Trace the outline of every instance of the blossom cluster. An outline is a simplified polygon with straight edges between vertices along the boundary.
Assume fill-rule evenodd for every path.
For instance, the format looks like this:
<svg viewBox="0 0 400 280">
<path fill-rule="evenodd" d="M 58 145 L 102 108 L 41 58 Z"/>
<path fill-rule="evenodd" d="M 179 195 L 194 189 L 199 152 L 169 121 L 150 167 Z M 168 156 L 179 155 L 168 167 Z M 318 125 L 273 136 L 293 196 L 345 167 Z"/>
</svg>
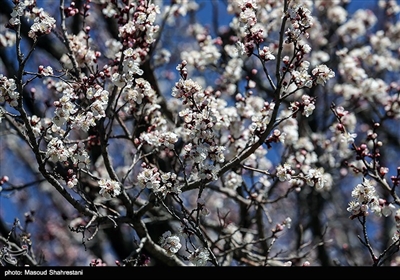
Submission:
<svg viewBox="0 0 400 280">
<path fill-rule="evenodd" d="M 316 190 L 329 190 L 331 187 L 333 182 L 332 178 L 330 174 L 325 172 L 323 168 L 311 168 L 310 166 L 303 163 L 302 171 L 296 175 L 296 170 L 293 169 L 292 166 L 287 163 L 277 166 L 276 171 L 276 175 L 280 181 L 285 181 L 289 182 L 289 184 L 293 186 L 300 187 L 306 184 L 316 188 Z"/>
<path fill-rule="evenodd" d="M 17 90 L 17 86 L 14 79 L 9 79 L 1 74 L 0 75 L 0 103 L 8 102 L 10 105 L 14 107 L 18 106 L 19 93 Z"/>
<path fill-rule="evenodd" d="M 92 46 L 93 40 L 89 37 L 87 33 L 81 30 L 78 34 L 72 34 L 68 35 L 68 42 L 72 52 L 73 57 L 76 62 L 78 67 L 82 67 L 83 68 L 88 66 L 91 67 L 95 67 L 97 60 L 102 54 L 98 51 L 94 50 Z M 64 53 L 60 60 L 63 64 L 66 69 L 72 69 L 74 65 L 67 53 Z"/>
<path fill-rule="evenodd" d="M 103 9 L 103 13 L 107 13 L 107 16 L 111 16 L 118 13 L 120 24 L 119 31 L 119 35 L 122 40 L 122 45 L 129 47 L 133 47 L 133 41 L 134 43 L 142 46 L 141 51 L 147 52 L 149 46 L 155 41 L 155 36 L 158 32 L 159 26 L 155 24 L 156 17 L 160 12 L 159 6 L 152 3 L 147 5 L 145 1 L 140 1 L 135 5 L 127 5 L 126 8 L 120 7 L 113 3 L 109 3 L 107 8 Z M 133 12 L 132 18 L 130 17 Z M 145 56 L 145 53 L 141 54 Z"/>
<path fill-rule="evenodd" d="M 142 170 L 137 176 L 138 185 L 143 189 L 146 188 L 152 190 L 157 194 L 164 198 L 167 194 L 171 193 L 180 194 L 181 192 L 181 187 L 182 187 L 179 183 L 177 179 L 177 174 L 169 172 L 165 173 L 160 172 L 156 167 L 152 167 L 145 165 L 147 164 L 142 164 Z"/>
<path fill-rule="evenodd" d="M 216 137 L 217 129 L 213 127 L 219 122 L 219 115 L 216 107 L 218 104 L 216 100 L 209 91 L 205 90 L 196 82 L 191 79 L 181 78 L 175 85 L 172 91 L 172 96 L 181 99 L 184 109 L 179 112 L 179 116 L 182 117 L 185 137 L 185 139 L 191 139 L 184 147 L 184 157 L 186 162 L 193 162 L 193 167 L 198 173 L 199 178 L 209 180 L 217 180 L 217 167 L 215 164 L 224 162 L 225 158 L 224 153 L 225 147 L 217 144 Z M 185 71 L 187 63 L 184 61 L 176 68 L 181 72 Z"/>
<path fill-rule="evenodd" d="M 392 212 L 395 207 L 391 204 L 382 199 L 380 199 L 377 193 L 372 181 L 364 178 L 362 183 L 356 185 L 351 194 L 354 199 L 349 204 L 347 210 L 352 214 L 351 217 L 352 219 L 356 217 L 363 216 L 367 216 L 370 211 L 374 213 L 379 216 L 384 215 L 382 216 L 388 217 Z"/>
<path fill-rule="evenodd" d="M 199 266 L 204 266 L 206 265 L 209 258 L 209 253 L 207 249 L 205 248 L 199 248 L 195 250 L 188 258 L 194 265 Z"/>
<path fill-rule="evenodd" d="M 10 17 L 9 24 L 12 26 L 16 26 L 21 24 L 21 22 L 20 18 L 24 15 L 24 11 L 26 7 L 26 3 L 21 1 L 15 5 L 11 14 L 11 19 Z"/>
<path fill-rule="evenodd" d="M 195 50 L 189 51 L 183 51 L 180 56 L 182 60 L 185 60 L 188 64 L 193 66 L 197 69 L 202 70 L 206 69 L 207 66 L 212 65 L 217 65 L 218 61 L 221 57 L 221 53 L 219 50 L 219 46 L 221 43 L 220 38 L 216 38 L 214 39 L 209 35 L 207 30 L 203 26 L 199 25 L 195 25 L 191 31 L 197 40 L 200 49 L 199 51 Z"/>
<path fill-rule="evenodd" d="M 121 188 L 119 182 L 113 180 L 107 179 L 102 179 L 99 181 L 99 185 L 100 189 L 99 194 L 103 196 L 104 198 L 109 199 L 116 197 L 121 194 Z"/>
<path fill-rule="evenodd" d="M 15 33 L 12 32 L 8 30 L 2 30 L 4 29 L 0 27 L 0 47 L 10 47 L 14 45 L 15 45 L 16 41 L 16 37 Z"/>
<path fill-rule="evenodd" d="M 21 24 L 21 17 L 26 16 L 29 20 L 29 18 L 33 19 L 33 23 L 30 28 L 28 35 L 31 38 L 36 41 L 38 37 L 48 34 L 52 31 L 55 27 L 56 20 L 41 8 L 36 7 L 33 3 L 30 3 L 26 1 L 18 1 L 18 3 L 14 6 L 9 23 L 11 27 L 15 27 Z"/>
<path fill-rule="evenodd" d="M 395 221 L 396 229 L 397 229 L 393 237 L 393 239 L 396 243 L 400 238 L 400 209 L 398 209 L 395 214 Z"/>
<path fill-rule="evenodd" d="M 161 247 L 165 250 L 168 255 L 173 255 L 177 253 L 180 249 L 182 246 L 180 242 L 180 240 L 178 236 L 172 234 L 171 231 L 166 231 L 160 238 L 159 242 Z"/>
<path fill-rule="evenodd" d="M 108 104 L 108 100 L 109 92 L 103 88 L 97 85 L 96 86 L 85 89 L 85 96 L 90 104 L 86 108 L 82 106 L 77 106 L 75 102 L 78 98 L 73 89 L 63 82 L 58 82 L 54 84 L 48 80 L 47 82 L 49 86 L 54 86 L 57 91 L 63 90 L 63 96 L 58 100 L 54 101 L 55 113 L 53 120 L 54 125 L 60 130 L 65 125 L 72 127 L 70 128 L 86 131 L 91 127 L 96 126 L 96 121 L 104 117 L 105 117 L 105 110 Z"/>
<path fill-rule="evenodd" d="M 50 15 L 41 8 L 39 9 L 36 7 L 34 7 L 31 12 L 32 16 L 34 17 L 34 21 L 28 33 L 28 36 L 34 40 L 37 40 L 37 38 L 43 35 L 48 34 L 54 29 L 56 21 L 53 17 L 49 16 Z"/>
</svg>

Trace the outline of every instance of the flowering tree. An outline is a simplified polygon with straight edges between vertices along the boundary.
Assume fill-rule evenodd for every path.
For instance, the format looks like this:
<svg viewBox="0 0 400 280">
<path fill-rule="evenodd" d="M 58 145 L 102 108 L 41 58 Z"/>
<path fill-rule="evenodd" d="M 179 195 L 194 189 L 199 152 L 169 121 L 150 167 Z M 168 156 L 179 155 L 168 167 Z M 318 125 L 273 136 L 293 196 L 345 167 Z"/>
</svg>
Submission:
<svg viewBox="0 0 400 280">
<path fill-rule="evenodd" d="M 400 150 L 400 88 L 398 72 L 400 67 L 400 6 L 394 1 L 377 1 L 375 7 L 348 13 L 349 0 L 302 1 L 298 0 L 158 1 L 101 0 L 49 3 L 42 7 L 33 0 L 3 1 L 1 5 L 0 50 L 1 187 L 0 260 L 2 265 L 174 266 L 261 266 L 400 265 L 400 165 L 398 157 Z"/>
</svg>

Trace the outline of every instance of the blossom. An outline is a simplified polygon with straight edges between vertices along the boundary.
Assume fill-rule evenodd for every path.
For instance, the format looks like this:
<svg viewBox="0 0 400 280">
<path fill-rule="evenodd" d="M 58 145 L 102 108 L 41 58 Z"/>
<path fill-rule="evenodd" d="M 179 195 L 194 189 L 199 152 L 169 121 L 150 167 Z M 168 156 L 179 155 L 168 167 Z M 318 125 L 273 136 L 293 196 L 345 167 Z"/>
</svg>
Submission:
<svg viewBox="0 0 400 280">
<path fill-rule="evenodd" d="M 181 192 L 181 188 L 182 186 L 178 184 L 177 179 L 177 175 L 174 173 L 168 172 L 160 175 L 161 179 L 161 183 L 159 187 L 156 189 L 154 189 L 153 188 L 154 192 L 160 193 L 164 198 L 167 194 L 171 193 L 180 194 Z"/>
<path fill-rule="evenodd" d="M 376 193 L 375 188 L 372 184 L 370 180 L 364 178 L 363 183 L 359 184 L 356 185 L 351 194 L 351 196 L 361 203 L 368 203 L 372 200 L 376 198 Z"/>
<path fill-rule="evenodd" d="M 242 185 L 243 181 L 242 176 L 238 174 L 235 172 L 231 171 L 225 176 L 224 183 L 227 188 L 236 189 Z"/>
<path fill-rule="evenodd" d="M 105 109 L 107 109 L 109 92 L 100 87 L 98 88 L 89 88 L 86 93 L 87 98 L 92 101 L 92 102 L 89 107 L 92 113 L 93 113 L 93 117 L 97 120 L 102 119 L 100 118 L 105 117 Z"/>
<path fill-rule="evenodd" d="M 378 78 L 368 78 L 363 80 L 360 84 L 360 88 L 362 92 L 364 97 L 368 99 L 369 101 L 374 102 L 376 101 L 381 103 L 386 104 L 387 96 L 387 84 L 382 80 Z"/>
<path fill-rule="evenodd" d="M 345 42 L 356 39 L 363 35 L 367 32 L 368 28 L 370 28 L 377 22 L 377 18 L 372 11 L 368 10 L 358 9 L 353 15 L 351 19 L 342 25 L 337 29 L 337 35 L 342 36 Z"/>
<path fill-rule="evenodd" d="M 299 138 L 299 132 L 298 121 L 294 118 L 288 118 L 285 116 L 290 116 L 291 112 L 288 110 L 283 110 L 281 113 L 282 118 L 287 118 L 279 124 L 278 128 L 281 132 L 281 134 L 279 138 L 280 141 L 285 140 L 283 141 L 286 145 L 290 145 L 293 144 L 297 142 Z M 292 106 L 294 104 L 291 104 L 291 108 Z"/>
<path fill-rule="evenodd" d="M 200 25 L 195 25 L 194 32 L 199 42 L 200 50 L 182 51 L 181 55 L 181 59 L 189 64 L 194 66 L 200 70 L 204 70 L 206 66 L 211 65 L 216 65 L 218 61 L 221 56 L 221 54 L 218 48 L 218 39 L 212 39 L 212 37 L 205 32 L 207 32 L 203 27 L 197 28 Z"/>
<path fill-rule="evenodd" d="M 160 245 L 166 252 L 169 256 L 171 256 L 177 253 L 181 247 L 183 245 L 181 245 L 179 237 L 176 235 L 172 235 L 171 231 L 166 231 L 166 232 L 162 234 L 159 241 Z"/>
<path fill-rule="evenodd" d="M 81 141 L 77 142 L 79 143 L 74 144 L 68 148 L 68 151 L 70 155 L 70 159 L 74 165 L 80 167 L 78 168 L 83 168 L 87 167 L 90 163 L 90 160 L 88 152 L 86 149 L 85 144 Z"/>
<path fill-rule="evenodd" d="M 355 139 L 358 136 L 356 135 L 358 134 L 354 133 L 345 132 L 341 134 L 341 139 L 340 141 L 345 143 L 352 144 L 353 144 Z"/>
<path fill-rule="evenodd" d="M 379 216 L 383 215 L 385 216 L 389 215 L 389 211 L 391 213 L 392 206 L 384 204 L 376 192 L 375 188 L 370 180 L 364 178 L 362 183 L 356 185 L 351 194 L 354 200 L 350 202 L 347 211 L 351 212 L 352 216 L 363 215 L 368 215 L 369 210 Z"/>
<path fill-rule="evenodd" d="M 202 168 L 199 175 L 200 179 L 209 181 L 214 180 L 218 180 L 218 169 L 214 164 L 208 163 L 204 163 L 206 164 L 201 165 Z"/>
<path fill-rule="evenodd" d="M 305 178 L 306 178 L 306 183 L 311 186 L 315 186 L 317 190 L 320 190 L 324 188 L 330 188 L 330 184 L 332 183 L 331 178 L 328 174 L 325 174 L 323 168 L 316 169 L 312 168 L 308 170 L 308 173 Z"/>
<path fill-rule="evenodd" d="M 113 73 L 111 79 L 112 83 L 118 87 L 122 87 L 124 86 L 126 82 L 123 75 L 120 74 L 116 72 L 117 73 Z"/>
<path fill-rule="evenodd" d="M 97 59 L 100 53 L 95 51 L 91 47 L 92 40 L 86 38 L 87 34 L 83 31 L 81 31 L 77 34 L 68 35 L 68 40 L 69 44 L 77 63 L 81 67 L 97 67 Z M 63 64 L 66 68 L 71 68 L 73 67 L 72 63 L 67 54 L 64 54 L 60 59 Z"/>
<path fill-rule="evenodd" d="M 269 47 L 265 46 L 263 48 L 259 50 L 259 54 L 260 56 L 264 61 L 275 60 L 275 56 L 272 53 Z"/>
<path fill-rule="evenodd" d="M 41 65 L 38 68 L 39 72 L 38 70 L 39 74 L 40 74 L 44 76 L 49 76 L 53 75 L 53 70 L 51 66 L 43 67 L 45 66 Z"/>
<path fill-rule="evenodd" d="M 312 74 L 316 80 L 316 84 L 324 84 L 330 79 L 334 77 L 335 77 L 335 73 L 329 68 L 324 64 L 320 64 L 312 70 Z"/>
<path fill-rule="evenodd" d="M 358 216 L 361 212 L 361 205 L 358 201 L 352 200 L 354 201 L 350 201 L 348 205 L 347 210 L 349 212 L 351 212 L 352 216 Z"/>
<path fill-rule="evenodd" d="M 294 173 L 294 172 L 289 164 L 285 163 L 283 166 L 281 165 L 278 166 L 276 170 L 276 175 L 280 181 L 289 181 Z"/>
<path fill-rule="evenodd" d="M 48 144 L 47 147 L 46 153 L 46 157 L 53 161 L 54 162 L 65 162 L 69 159 L 70 154 L 69 150 L 64 146 L 64 144 L 61 139 L 56 138 L 52 138 Z"/>
<path fill-rule="evenodd" d="M 136 60 L 130 57 L 127 58 L 123 60 L 123 71 L 124 73 L 130 75 L 128 76 L 141 75 L 143 74 L 143 71 L 140 67 L 139 61 Z"/>
<path fill-rule="evenodd" d="M 160 178 L 160 174 L 157 169 L 158 168 L 154 168 L 144 167 L 144 170 L 138 174 L 137 179 L 138 179 L 138 183 L 141 188 L 146 188 L 156 190 L 160 187 L 160 182 L 161 184 Z"/>
<path fill-rule="evenodd" d="M 385 203 L 381 208 L 381 214 L 385 217 L 387 217 L 391 215 L 396 208 L 393 204 L 389 203 Z"/>
<path fill-rule="evenodd" d="M 303 69 L 300 71 L 294 70 L 290 73 L 292 74 L 292 78 L 294 81 L 297 87 L 302 88 L 302 87 L 306 87 L 311 88 L 313 83 L 312 82 L 312 78 L 309 74 L 307 70 L 308 69 Z"/>
<path fill-rule="evenodd" d="M 82 113 L 81 112 L 76 115 L 69 118 L 69 119 L 71 123 L 71 127 L 74 129 L 81 129 L 86 132 L 88 131 L 90 127 L 94 127 L 96 124 L 96 120 L 92 112 Z"/>
<path fill-rule="evenodd" d="M 302 52 L 306 54 L 311 52 L 312 49 L 310 45 L 308 44 L 304 44 L 299 46 L 301 48 Z"/>
<path fill-rule="evenodd" d="M 11 78 L 9 79 L 1 74 L 0 75 L 0 103 L 7 102 L 12 106 L 15 107 L 18 105 L 19 92 L 17 91 L 17 87 L 14 79 Z"/>
<path fill-rule="evenodd" d="M 315 105 L 312 103 L 308 103 L 308 104 L 304 106 L 304 108 L 303 115 L 307 117 L 309 117 L 311 115 L 315 108 Z"/>
<path fill-rule="evenodd" d="M 20 2 L 14 6 L 13 10 L 11 14 L 11 17 L 9 21 L 10 25 L 15 26 L 21 24 L 20 17 L 24 15 L 24 9 L 26 8 L 26 4 L 22 1 Z"/>
<path fill-rule="evenodd" d="M 0 47 L 9 47 L 15 45 L 16 41 L 16 34 L 13 32 L 9 32 L 11 31 L 7 30 L 3 33 L 5 34 L 1 33 L 0 34 Z"/>
<path fill-rule="evenodd" d="M 309 38 L 309 35 L 306 30 L 310 28 L 313 24 L 313 19 L 310 10 L 304 6 L 297 5 L 294 7 L 292 7 L 287 10 L 287 17 L 291 20 L 292 26 L 288 28 L 285 33 L 287 36 L 285 43 L 289 44 L 293 42 L 297 42 L 302 34 Z"/>
<path fill-rule="evenodd" d="M 201 91 L 202 87 L 196 82 L 191 79 L 186 80 L 180 79 L 175 85 L 175 86 L 172 91 L 172 96 L 177 98 L 181 98 L 182 96 L 185 100 L 186 99 Z"/>
<path fill-rule="evenodd" d="M 283 222 L 282 224 L 286 225 L 286 226 L 289 230 L 291 228 L 292 220 L 290 217 L 287 217 Z"/>
<path fill-rule="evenodd" d="M 197 248 L 189 257 L 189 261 L 191 261 L 194 265 L 199 266 L 205 266 L 209 258 L 209 253 L 207 249 L 205 248 Z"/>
<path fill-rule="evenodd" d="M 156 103 L 155 98 L 156 94 L 149 82 L 142 78 L 137 78 L 133 80 L 126 80 L 127 86 L 124 87 L 122 91 L 122 95 L 121 95 L 124 100 L 129 102 L 129 106 L 128 109 L 137 110 L 138 106 L 142 104 L 144 99 L 148 99 L 146 100 L 151 103 L 153 102 Z M 123 75 L 123 79 L 127 79 L 128 76 Z"/>
<path fill-rule="evenodd" d="M 34 8 L 34 12 L 36 15 L 33 23 L 28 34 L 29 37 L 35 40 L 40 36 L 42 35 L 49 34 L 51 31 L 55 26 L 56 20 L 52 17 L 46 12 L 44 12 L 42 8 L 40 9 Z"/>
<path fill-rule="evenodd" d="M 121 188 L 119 182 L 109 179 L 101 179 L 99 182 L 99 187 L 101 188 L 99 192 L 100 195 L 107 199 L 110 199 L 119 195 L 120 195 L 121 191 Z"/>
<path fill-rule="evenodd" d="M 76 174 L 72 175 L 72 177 L 68 179 L 67 184 L 68 187 L 71 188 L 72 188 L 78 184 L 78 180 L 76 176 Z"/>
<path fill-rule="evenodd" d="M 347 11 L 341 6 L 335 6 L 327 9 L 327 15 L 328 19 L 334 23 L 342 24 L 346 21 L 347 17 Z"/>
<path fill-rule="evenodd" d="M 238 1 L 238 6 L 240 9 L 239 20 L 247 26 L 245 27 L 250 27 L 254 26 L 257 22 L 257 19 L 256 12 L 258 8 L 256 1 L 250 0 L 244 0 L 242 1 Z"/>
</svg>

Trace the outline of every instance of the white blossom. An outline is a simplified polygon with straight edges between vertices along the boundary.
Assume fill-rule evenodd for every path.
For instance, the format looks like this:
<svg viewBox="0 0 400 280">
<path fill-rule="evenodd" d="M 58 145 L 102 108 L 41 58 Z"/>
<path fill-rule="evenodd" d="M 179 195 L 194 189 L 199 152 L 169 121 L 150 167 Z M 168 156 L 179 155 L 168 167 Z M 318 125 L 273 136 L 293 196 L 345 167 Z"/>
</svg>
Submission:
<svg viewBox="0 0 400 280">
<path fill-rule="evenodd" d="M 204 266 L 206 265 L 209 258 L 209 253 L 207 249 L 205 248 L 198 248 L 189 256 L 189 260 L 196 266 Z"/>
<path fill-rule="evenodd" d="M 169 231 L 167 231 L 160 237 L 160 241 L 159 242 L 161 247 L 165 250 L 167 254 L 171 256 L 177 253 L 182 246 L 179 238 L 177 235 L 171 235 L 173 234 Z"/>
<path fill-rule="evenodd" d="M 99 182 L 99 187 L 101 188 L 99 192 L 100 195 L 107 199 L 110 199 L 119 195 L 120 195 L 121 191 L 121 188 L 119 182 L 109 179 L 101 179 Z"/>
<path fill-rule="evenodd" d="M 316 83 L 319 84 L 323 85 L 324 84 L 330 79 L 334 77 L 335 77 L 335 73 L 329 68 L 324 64 L 320 64 L 312 70 L 312 73 L 313 75 L 316 79 Z"/>
</svg>

